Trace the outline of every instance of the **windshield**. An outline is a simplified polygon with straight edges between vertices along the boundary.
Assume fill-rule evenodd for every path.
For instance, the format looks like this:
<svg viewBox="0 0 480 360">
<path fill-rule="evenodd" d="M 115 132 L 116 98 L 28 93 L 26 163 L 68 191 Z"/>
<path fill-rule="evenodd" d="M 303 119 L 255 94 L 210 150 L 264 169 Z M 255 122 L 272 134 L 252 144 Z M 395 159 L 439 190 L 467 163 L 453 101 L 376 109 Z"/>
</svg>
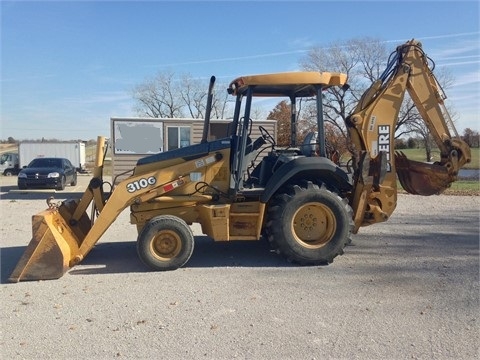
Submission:
<svg viewBox="0 0 480 360">
<path fill-rule="evenodd" d="M 0 157 L 0 164 L 4 164 L 8 159 L 9 161 L 9 154 L 2 154 Z"/>
<path fill-rule="evenodd" d="M 62 163 L 61 159 L 45 158 L 38 158 L 33 160 L 32 160 L 28 166 L 30 168 L 48 168 L 55 167 L 60 168 L 62 167 Z"/>
</svg>

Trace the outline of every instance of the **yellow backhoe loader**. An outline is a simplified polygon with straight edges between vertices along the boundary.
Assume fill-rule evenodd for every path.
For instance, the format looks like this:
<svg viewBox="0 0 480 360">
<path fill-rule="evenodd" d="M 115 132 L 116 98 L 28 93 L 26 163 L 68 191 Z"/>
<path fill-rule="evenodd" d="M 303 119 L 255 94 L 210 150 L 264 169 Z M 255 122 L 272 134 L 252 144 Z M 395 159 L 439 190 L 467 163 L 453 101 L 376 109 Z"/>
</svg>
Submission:
<svg viewBox="0 0 480 360">
<path fill-rule="evenodd" d="M 130 207 L 131 223 L 136 225 L 138 231 L 137 248 L 140 259 L 153 270 L 174 270 L 188 262 L 194 247 L 194 237 L 189 224 L 200 223 L 204 233 L 216 241 L 268 239 L 274 249 L 298 264 L 329 264 L 340 253 L 360 227 L 388 220 L 397 203 L 397 176 L 405 190 L 412 194 L 431 195 L 440 193 L 456 180 L 459 169 L 470 160 L 470 149 L 459 137 L 444 106 L 444 95 L 429 66 L 428 60 L 419 42 L 412 40 L 398 47 L 390 59 L 383 75 L 367 90 L 346 122 L 353 151 L 351 171 L 332 160 L 326 145 L 321 93 L 331 87 L 347 86 L 347 76 L 341 73 L 293 72 L 239 77 L 230 83 L 227 92 L 236 98 L 233 119 L 224 138 L 208 141 L 214 77 L 208 90 L 207 110 L 202 141 L 198 144 L 144 157 L 138 161 L 130 176 L 108 191 L 104 191 L 103 165 L 106 143 L 103 137 L 98 138 L 96 162 L 92 179 L 81 199 L 66 200 L 57 205 L 49 202 L 49 208 L 33 217 L 33 237 L 10 277 L 10 281 L 53 279 L 60 277 L 84 258 L 125 208 Z M 433 164 L 414 162 L 394 150 L 394 133 L 399 111 L 406 91 L 408 92 L 440 149 L 441 159 Z M 273 137 L 261 126 L 259 139 L 250 139 L 252 99 L 256 97 L 274 97 L 290 99 L 291 107 L 291 145 L 286 148 L 277 146 Z M 301 98 L 316 99 L 317 131 L 300 144 L 296 144 L 296 101 Z"/>
</svg>

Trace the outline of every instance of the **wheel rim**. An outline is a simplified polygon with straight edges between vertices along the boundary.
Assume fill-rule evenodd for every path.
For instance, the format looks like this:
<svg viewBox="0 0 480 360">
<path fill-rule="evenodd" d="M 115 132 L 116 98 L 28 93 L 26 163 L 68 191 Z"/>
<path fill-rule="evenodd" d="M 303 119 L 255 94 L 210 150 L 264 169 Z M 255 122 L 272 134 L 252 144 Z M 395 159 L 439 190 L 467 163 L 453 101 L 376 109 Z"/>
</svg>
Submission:
<svg viewBox="0 0 480 360">
<path fill-rule="evenodd" d="M 169 230 L 161 231 L 155 235 L 150 243 L 151 252 L 157 259 L 162 260 L 168 260 L 173 258 L 179 254 L 181 250 L 182 245 L 181 240 L 177 233 L 173 231 Z"/>
<path fill-rule="evenodd" d="M 292 232 L 296 241 L 305 247 L 312 248 L 312 249 L 321 247 L 328 243 L 333 237 L 336 230 L 336 219 L 331 209 L 322 203 L 306 203 L 299 208 L 294 214 L 292 224 Z"/>
</svg>

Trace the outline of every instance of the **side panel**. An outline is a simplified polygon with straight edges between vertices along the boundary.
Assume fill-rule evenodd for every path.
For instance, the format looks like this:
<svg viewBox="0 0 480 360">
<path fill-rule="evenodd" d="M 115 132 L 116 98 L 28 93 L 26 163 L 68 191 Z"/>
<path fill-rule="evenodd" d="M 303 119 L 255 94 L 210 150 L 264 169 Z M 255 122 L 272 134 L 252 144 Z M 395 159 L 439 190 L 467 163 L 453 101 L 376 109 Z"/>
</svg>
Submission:
<svg viewBox="0 0 480 360">
<path fill-rule="evenodd" d="M 197 206 L 199 217 L 199 221 L 202 227 L 202 231 L 216 241 L 247 240 L 258 240 L 261 235 L 261 230 L 265 205 L 256 201 L 254 202 L 245 202 L 229 204 L 225 204 L 201 205 Z"/>
<path fill-rule="evenodd" d="M 199 214 L 195 206 L 199 204 L 209 203 L 214 195 L 221 193 L 227 193 L 229 182 L 229 169 L 230 147 L 228 141 L 223 149 L 218 148 L 193 159 L 187 160 L 180 158 L 146 163 L 141 165 L 137 165 L 135 171 L 138 178 L 147 178 L 154 172 L 161 174 L 162 179 L 174 181 L 171 185 L 167 183 L 159 185 L 152 198 L 146 201 L 137 201 L 131 205 L 131 222 L 141 228 L 145 222 L 155 216 L 162 215 L 174 215 L 180 217 L 188 223 L 199 222 Z M 215 145 L 223 145 L 222 141 L 215 141 Z M 154 160 L 159 156 L 153 155 Z M 207 158 L 208 162 L 203 161 Z M 212 144 L 206 144 L 207 147 Z M 162 153 L 161 156 L 168 153 Z M 201 146 L 197 144 L 195 147 Z"/>
</svg>

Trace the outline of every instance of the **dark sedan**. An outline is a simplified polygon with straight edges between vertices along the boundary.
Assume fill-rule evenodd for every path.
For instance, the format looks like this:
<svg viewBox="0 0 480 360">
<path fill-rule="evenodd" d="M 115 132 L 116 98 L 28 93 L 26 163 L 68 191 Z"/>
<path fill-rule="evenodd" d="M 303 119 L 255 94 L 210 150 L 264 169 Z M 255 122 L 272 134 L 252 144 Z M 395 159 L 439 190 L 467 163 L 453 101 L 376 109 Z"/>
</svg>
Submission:
<svg viewBox="0 0 480 360">
<path fill-rule="evenodd" d="M 32 160 L 29 165 L 21 170 L 18 175 L 18 189 L 37 188 L 54 188 L 58 190 L 64 190 L 67 183 L 75 187 L 77 181 L 77 174 L 76 169 L 68 159 L 62 158 L 37 158 Z"/>
</svg>

